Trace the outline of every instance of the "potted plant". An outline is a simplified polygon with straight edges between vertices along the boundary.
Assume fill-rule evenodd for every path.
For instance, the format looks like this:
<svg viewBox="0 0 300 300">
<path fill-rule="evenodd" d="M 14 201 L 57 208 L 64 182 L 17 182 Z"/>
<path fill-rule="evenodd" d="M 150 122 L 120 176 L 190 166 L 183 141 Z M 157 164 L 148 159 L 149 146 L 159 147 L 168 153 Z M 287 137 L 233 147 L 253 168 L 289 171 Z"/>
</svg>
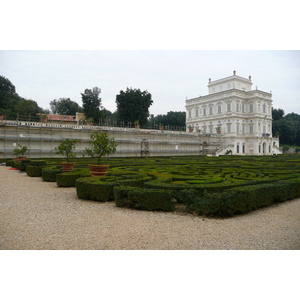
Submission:
<svg viewBox="0 0 300 300">
<path fill-rule="evenodd" d="M 215 128 L 217 129 L 216 130 L 217 134 L 220 134 L 221 132 L 221 127 L 219 126 Z"/>
<path fill-rule="evenodd" d="M 139 121 L 140 120 L 137 120 L 133 123 L 135 124 L 135 128 L 140 128 Z"/>
<path fill-rule="evenodd" d="M 24 155 L 28 150 L 27 146 L 23 146 L 20 144 L 16 145 L 20 148 L 17 148 L 13 150 L 13 154 L 16 155 L 16 158 L 14 158 L 15 163 L 16 162 L 26 159 L 26 157 Z"/>
<path fill-rule="evenodd" d="M 64 172 L 71 172 L 73 169 L 75 165 L 75 162 L 70 162 L 70 159 L 76 157 L 76 155 L 74 152 L 75 149 L 80 140 L 76 139 L 67 139 L 63 141 L 62 141 L 60 145 L 59 146 L 55 148 L 57 154 L 61 154 L 61 155 L 65 156 L 67 161 L 61 163 L 63 171 Z"/>
<path fill-rule="evenodd" d="M 41 117 L 41 121 L 44 123 L 46 123 L 47 119 L 47 114 L 42 114 Z"/>
<path fill-rule="evenodd" d="M 93 124 L 93 118 L 87 118 L 86 120 L 86 124 L 90 126 L 93 126 L 94 122 Z"/>
<path fill-rule="evenodd" d="M 194 128 L 194 126 L 190 125 L 188 126 L 189 132 L 193 132 Z"/>
<path fill-rule="evenodd" d="M 164 130 L 164 128 L 163 124 L 159 124 L 159 130 Z"/>
<path fill-rule="evenodd" d="M 279 138 L 280 136 L 280 134 L 277 130 L 276 135 L 275 133 L 276 138 Z"/>
<path fill-rule="evenodd" d="M 99 132 L 95 132 L 90 135 L 91 141 L 89 141 L 91 147 L 85 149 L 85 154 L 92 157 L 96 157 L 97 159 L 97 164 L 91 164 L 89 165 L 92 176 L 105 176 L 109 168 L 109 165 L 100 165 L 100 161 L 102 156 L 107 156 L 116 152 L 116 149 L 117 145 L 113 138 L 109 138 L 108 134 L 106 132 L 102 132 L 98 131 Z"/>
</svg>

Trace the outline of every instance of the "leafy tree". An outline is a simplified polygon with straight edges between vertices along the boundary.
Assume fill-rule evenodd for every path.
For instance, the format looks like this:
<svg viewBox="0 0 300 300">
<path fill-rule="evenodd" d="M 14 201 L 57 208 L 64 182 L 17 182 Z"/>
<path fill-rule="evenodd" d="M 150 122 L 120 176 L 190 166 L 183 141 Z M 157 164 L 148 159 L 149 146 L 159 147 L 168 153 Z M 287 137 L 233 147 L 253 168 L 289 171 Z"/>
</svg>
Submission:
<svg viewBox="0 0 300 300">
<path fill-rule="evenodd" d="M 14 109 L 16 113 L 17 113 L 21 116 L 36 116 L 36 114 L 41 112 L 41 108 L 38 105 L 36 101 L 23 99 L 24 98 L 20 98 L 20 100 L 17 105 L 15 105 Z"/>
<path fill-rule="evenodd" d="M 0 76 L 0 114 L 4 114 L 6 117 L 6 119 L 16 119 L 18 115 L 23 116 L 29 117 L 28 116 L 34 117 L 38 113 L 44 112 L 44 110 L 38 106 L 36 102 L 32 100 L 28 100 L 21 97 L 16 93 L 16 89 L 9 79 L 5 78 L 4 76 Z"/>
<path fill-rule="evenodd" d="M 102 108 L 101 103 L 101 99 L 99 96 L 101 92 L 101 88 L 95 87 L 91 89 L 85 89 L 84 93 L 81 93 L 82 100 L 83 104 L 83 111 L 87 119 L 92 118 L 95 123 L 98 123 L 100 119 L 102 116 L 100 109 Z"/>
<path fill-rule="evenodd" d="M 91 141 L 89 142 L 91 146 L 91 148 L 87 148 L 86 147 L 85 152 L 88 156 L 95 157 L 97 158 L 97 162 L 98 166 L 100 164 L 100 160 L 102 156 L 106 156 L 115 153 L 117 145 L 113 138 L 109 138 L 108 134 L 106 132 L 102 132 L 98 131 L 99 132 L 95 132 L 90 135 Z"/>
<path fill-rule="evenodd" d="M 80 141 L 79 139 L 67 139 L 63 141 L 62 141 L 60 145 L 59 146 L 55 148 L 56 153 L 59 154 L 64 155 L 62 156 L 66 157 L 67 162 L 69 162 L 71 158 L 75 158 L 76 157 L 76 153 L 74 151 L 77 145 Z"/>
<path fill-rule="evenodd" d="M 20 147 L 13 150 L 13 154 L 17 156 L 24 156 L 24 155 L 28 150 L 27 146 L 23 146 L 20 144 L 18 144 L 18 147 Z"/>
<path fill-rule="evenodd" d="M 15 87 L 11 82 L 11 81 L 3 76 L 0 75 L 0 108 L 4 109 L 9 108 L 10 105 L 13 99 L 17 96 Z"/>
<path fill-rule="evenodd" d="M 11 81 L 3 76 L 0 76 L 0 114 L 2 114 L 6 115 L 6 118 L 16 118 L 16 114 L 14 110 L 15 105 L 19 102 L 20 98 L 16 92 L 15 86 L 11 83 Z"/>
<path fill-rule="evenodd" d="M 280 143 L 283 144 L 287 145 L 300 146 L 300 115 L 294 113 L 290 113 L 277 120 L 273 120 L 272 130 L 273 135 L 276 135 L 277 131 L 280 135 Z"/>
<path fill-rule="evenodd" d="M 172 128 L 173 130 L 180 129 L 184 127 L 185 127 L 186 117 L 186 113 L 184 112 L 177 112 L 171 111 L 164 115 L 158 115 L 154 117 L 152 114 L 149 121 L 152 128 L 157 128 L 161 123 L 164 127 L 168 128 Z"/>
<path fill-rule="evenodd" d="M 54 99 L 55 100 L 50 101 L 50 106 L 51 110 L 54 114 L 65 115 L 76 115 L 76 112 L 82 112 L 82 108 L 79 106 L 77 102 L 70 100 L 70 98 L 59 98 L 58 100 Z"/>
<path fill-rule="evenodd" d="M 153 102 L 151 94 L 146 91 L 141 92 L 141 89 L 136 89 L 129 88 L 124 92 L 122 89 L 116 97 L 117 111 L 117 120 L 119 121 L 130 122 L 135 123 L 133 122 L 138 121 L 141 126 L 145 126 L 147 124 L 149 115 L 149 108 Z"/>
<path fill-rule="evenodd" d="M 284 110 L 279 108 L 280 109 L 276 109 L 272 108 L 272 119 L 275 121 L 280 120 L 284 115 Z"/>
</svg>

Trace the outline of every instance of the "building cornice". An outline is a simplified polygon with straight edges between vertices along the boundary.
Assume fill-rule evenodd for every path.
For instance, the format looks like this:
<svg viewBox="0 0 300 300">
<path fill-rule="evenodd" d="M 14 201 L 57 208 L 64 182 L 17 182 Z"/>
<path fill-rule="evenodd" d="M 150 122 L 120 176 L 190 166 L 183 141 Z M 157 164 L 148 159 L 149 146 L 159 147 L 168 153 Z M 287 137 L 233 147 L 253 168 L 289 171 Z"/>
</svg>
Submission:
<svg viewBox="0 0 300 300">
<path fill-rule="evenodd" d="M 210 87 L 210 86 L 218 84 L 227 82 L 228 81 L 236 80 L 249 84 L 253 85 L 252 84 L 252 83 L 251 79 L 249 79 L 239 76 L 235 75 L 231 75 L 233 76 L 230 76 L 220 79 L 214 81 L 210 81 L 208 84 L 208 87 Z"/>
<path fill-rule="evenodd" d="M 221 101 L 225 100 L 230 97 L 235 98 L 240 97 L 244 100 L 252 99 L 254 97 L 258 97 L 269 98 L 267 99 L 262 99 L 272 101 L 271 96 L 272 98 L 272 94 L 264 91 L 258 90 L 245 91 L 237 89 L 232 89 L 224 91 L 215 93 L 203 96 L 189 99 L 186 100 L 186 105 L 192 105 L 194 101 L 195 101 L 199 102 L 196 104 L 202 105 L 206 102 L 214 100 L 215 101 Z"/>
</svg>

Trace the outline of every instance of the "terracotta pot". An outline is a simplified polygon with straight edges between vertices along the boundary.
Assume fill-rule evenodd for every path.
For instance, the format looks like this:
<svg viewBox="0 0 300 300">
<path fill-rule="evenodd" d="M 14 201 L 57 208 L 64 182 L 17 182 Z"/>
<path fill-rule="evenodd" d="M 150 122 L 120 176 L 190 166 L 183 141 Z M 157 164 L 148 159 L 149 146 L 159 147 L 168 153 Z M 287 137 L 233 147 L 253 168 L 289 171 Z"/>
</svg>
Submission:
<svg viewBox="0 0 300 300">
<path fill-rule="evenodd" d="M 73 169 L 75 165 L 75 163 L 69 162 L 63 162 L 61 163 L 63 172 L 71 172 Z"/>
<path fill-rule="evenodd" d="M 4 119 L 4 115 L 0 115 L 0 120 L 3 120 Z"/>
<path fill-rule="evenodd" d="M 18 156 L 20 157 L 13 158 L 14 162 L 19 162 L 26 159 L 26 157 L 24 156 Z"/>
<path fill-rule="evenodd" d="M 193 128 L 189 128 L 189 132 L 193 132 Z"/>
<path fill-rule="evenodd" d="M 160 126 L 159 129 L 160 130 L 164 130 L 164 126 Z"/>
<path fill-rule="evenodd" d="M 136 124 L 135 127 L 136 128 L 140 128 L 140 125 Z"/>
<path fill-rule="evenodd" d="M 101 177 L 105 176 L 109 168 L 109 165 L 99 165 L 91 164 L 93 165 L 89 165 L 90 169 L 90 174 L 91 172 L 92 176 L 96 176 Z"/>
</svg>

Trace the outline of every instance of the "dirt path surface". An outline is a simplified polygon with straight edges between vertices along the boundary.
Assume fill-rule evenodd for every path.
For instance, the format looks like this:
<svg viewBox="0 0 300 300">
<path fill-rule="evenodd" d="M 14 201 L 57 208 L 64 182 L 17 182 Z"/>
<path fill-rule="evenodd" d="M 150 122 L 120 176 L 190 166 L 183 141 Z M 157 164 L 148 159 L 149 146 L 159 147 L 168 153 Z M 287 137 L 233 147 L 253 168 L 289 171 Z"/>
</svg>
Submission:
<svg viewBox="0 0 300 300">
<path fill-rule="evenodd" d="M 55 183 L 43 182 L 41 178 L 33 178 L 4 166 L 0 166 L 0 249 L 12 250 L 17 249 L 29 250 L 48 249 L 48 250 L 81 249 L 111 250 L 118 249 L 180 250 L 245 249 L 264 249 L 268 250 L 277 249 L 287 250 L 300 249 L 300 199 L 290 201 L 229 219 L 210 219 L 199 216 L 185 215 L 175 213 L 139 211 L 116 207 L 113 202 L 104 203 L 82 200 L 77 197 L 75 188 L 59 188 Z"/>
</svg>

